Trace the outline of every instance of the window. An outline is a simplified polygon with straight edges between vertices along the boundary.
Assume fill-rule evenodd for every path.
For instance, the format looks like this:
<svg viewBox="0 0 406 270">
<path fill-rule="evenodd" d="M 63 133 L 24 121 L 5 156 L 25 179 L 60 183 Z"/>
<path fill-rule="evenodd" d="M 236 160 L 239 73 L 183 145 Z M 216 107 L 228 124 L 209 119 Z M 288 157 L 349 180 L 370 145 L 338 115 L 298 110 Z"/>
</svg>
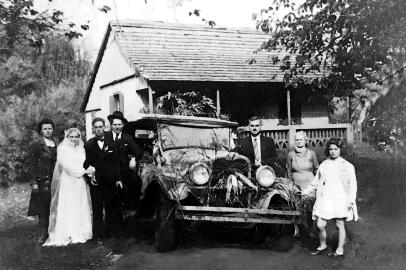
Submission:
<svg viewBox="0 0 406 270">
<path fill-rule="evenodd" d="M 110 97 L 110 113 L 114 112 L 115 111 L 120 111 L 124 113 L 124 101 L 122 93 L 116 93 L 111 96 Z"/>
<path fill-rule="evenodd" d="M 119 94 L 115 94 L 114 96 L 113 94 L 114 104 L 114 110 L 116 111 L 120 111 L 120 99 Z"/>
</svg>

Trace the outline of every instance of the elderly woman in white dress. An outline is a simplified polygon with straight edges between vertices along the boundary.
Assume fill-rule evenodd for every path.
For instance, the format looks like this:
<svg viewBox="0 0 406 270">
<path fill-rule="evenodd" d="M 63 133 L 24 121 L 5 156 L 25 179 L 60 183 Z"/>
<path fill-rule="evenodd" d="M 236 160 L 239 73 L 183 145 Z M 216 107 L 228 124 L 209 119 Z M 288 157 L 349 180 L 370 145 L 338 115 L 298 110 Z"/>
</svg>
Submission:
<svg viewBox="0 0 406 270">
<path fill-rule="evenodd" d="M 83 167 L 85 159 L 85 150 L 81 139 L 80 132 L 77 128 L 69 128 L 65 133 L 65 140 L 58 146 L 57 153 L 57 161 L 54 172 L 51 189 L 51 198 L 50 217 L 48 230 L 49 236 L 43 246 L 64 246 L 70 244 L 83 243 L 92 238 L 92 214 L 90 194 L 88 185 L 85 180 L 84 175 L 94 175 L 94 167 L 89 167 L 86 171 Z"/>
<path fill-rule="evenodd" d="M 310 255 L 318 255 L 322 254 L 327 250 L 326 237 L 326 229 L 327 221 L 334 220 L 338 230 L 338 245 L 336 251 L 328 254 L 331 256 L 338 257 L 344 255 L 344 245 L 346 237 L 344 222 L 358 219 L 356 204 L 356 199 L 357 185 L 354 166 L 343 158 L 340 155 L 342 144 L 338 139 L 330 139 L 326 148 L 326 153 L 330 156 L 320 166 L 311 185 L 301 193 L 305 196 L 316 190 L 316 200 L 313 209 L 313 219 L 317 221 L 317 226 L 319 230 L 319 238 L 320 246 Z"/>
</svg>

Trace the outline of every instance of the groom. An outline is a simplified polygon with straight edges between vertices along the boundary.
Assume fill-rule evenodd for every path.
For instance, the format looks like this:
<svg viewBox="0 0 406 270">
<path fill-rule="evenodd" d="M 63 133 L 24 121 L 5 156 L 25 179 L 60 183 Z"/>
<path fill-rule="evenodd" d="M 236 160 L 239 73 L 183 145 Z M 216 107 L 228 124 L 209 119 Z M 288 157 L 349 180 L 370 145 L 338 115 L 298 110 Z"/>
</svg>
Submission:
<svg viewBox="0 0 406 270">
<path fill-rule="evenodd" d="M 90 182 L 90 187 L 93 215 L 93 238 L 97 240 L 110 237 L 118 232 L 121 219 L 119 200 L 117 191 L 120 187 L 121 183 L 119 153 L 116 144 L 110 139 L 104 136 L 105 122 L 104 118 L 95 118 L 92 122 L 93 131 L 95 136 L 85 143 L 86 159 L 84 166 L 86 168 L 92 165 L 95 169 L 95 177 Z M 103 208 L 105 212 L 105 221 L 103 221 Z"/>
</svg>

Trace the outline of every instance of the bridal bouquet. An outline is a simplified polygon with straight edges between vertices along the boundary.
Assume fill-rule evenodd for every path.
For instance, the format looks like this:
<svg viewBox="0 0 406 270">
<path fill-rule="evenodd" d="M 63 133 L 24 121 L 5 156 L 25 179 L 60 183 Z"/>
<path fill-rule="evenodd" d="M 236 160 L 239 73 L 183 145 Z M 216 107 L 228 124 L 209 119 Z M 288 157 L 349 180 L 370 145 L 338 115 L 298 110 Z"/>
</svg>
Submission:
<svg viewBox="0 0 406 270">
<path fill-rule="evenodd" d="M 94 177 L 95 173 L 95 168 L 93 166 L 89 166 L 86 170 L 85 174 L 86 173 L 89 177 Z"/>
</svg>

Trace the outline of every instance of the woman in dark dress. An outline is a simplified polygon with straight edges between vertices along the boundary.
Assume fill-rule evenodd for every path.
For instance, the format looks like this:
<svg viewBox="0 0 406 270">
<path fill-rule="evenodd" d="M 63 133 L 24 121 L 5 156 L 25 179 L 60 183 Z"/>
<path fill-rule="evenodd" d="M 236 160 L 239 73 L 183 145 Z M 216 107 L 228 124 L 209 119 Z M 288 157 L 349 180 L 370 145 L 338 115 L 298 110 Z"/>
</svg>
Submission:
<svg viewBox="0 0 406 270">
<path fill-rule="evenodd" d="M 29 147 L 29 170 L 31 178 L 31 182 L 32 192 L 28 212 L 28 216 L 34 216 L 38 215 L 39 219 L 40 236 L 39 243 L 41 244 L 48 238 L 48 231 L 51 191 L 51 182 L 56 160 L 56 147 L 58 143 L 57 139 L 53 137 L 53 133 L 55 126 L 52 120 L 48 119 L 43 119 L 38 125 L 37 130 L 40 135 L 40 138 L 31 143 Z"/>
</svg>

